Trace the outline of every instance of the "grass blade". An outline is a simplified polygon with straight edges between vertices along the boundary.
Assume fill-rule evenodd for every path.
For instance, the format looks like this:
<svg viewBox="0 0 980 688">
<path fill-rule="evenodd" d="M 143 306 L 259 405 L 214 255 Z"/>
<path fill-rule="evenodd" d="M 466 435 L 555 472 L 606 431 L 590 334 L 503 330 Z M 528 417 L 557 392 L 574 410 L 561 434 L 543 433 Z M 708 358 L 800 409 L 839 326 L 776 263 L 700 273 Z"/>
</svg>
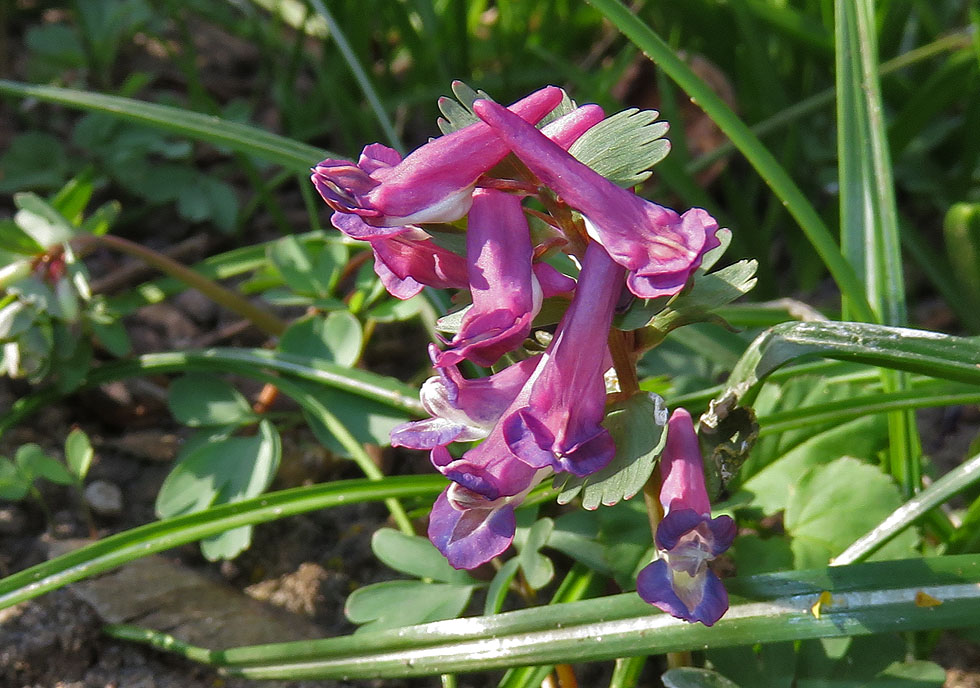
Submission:
<svg viewBox="0 0 980 688">
<path fill-rule="evenodd" d="M 218 146 L 225 146 L 237 152 L 255 156 L 295 171 L 307 173 L 312 165 L 325 158 L 341 156 L 313 146 L 254 127 L 174 107 L 145 102 L 129 98 L 60 87 L 27 84 L 0 79 L 0 93 L 18 97 L 27 97 L 74 108 L 97 112 L 171 132 Z"/>
<path fill-rule="evenodd" d="M 602 14 L 649 57 L 682 88 L 731 140 L 753 166 L 795 219 L 827 267 L 841 291 L 859 311 L 864 319 L 871 320 L 873 313 L 864 295 L 863 287 L 855 272 L 845 259 L 831 233 L 812 205 L 772 154 L 721 98 L 681 60 L 661 38 L 617 0 L 589 0 Z"/>
</svg>

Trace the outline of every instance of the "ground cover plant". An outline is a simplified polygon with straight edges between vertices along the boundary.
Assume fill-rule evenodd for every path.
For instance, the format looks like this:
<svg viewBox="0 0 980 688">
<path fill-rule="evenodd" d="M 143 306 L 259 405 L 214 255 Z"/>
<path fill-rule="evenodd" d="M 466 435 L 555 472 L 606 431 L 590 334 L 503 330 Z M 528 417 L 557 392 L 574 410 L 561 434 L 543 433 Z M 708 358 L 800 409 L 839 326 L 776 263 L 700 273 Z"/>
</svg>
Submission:
<svg viewBox="0 0 980 688">
<path fill-rule="evenodd" d="M 165 550 L 216 577 L 259 584 L 268 559 L 246 574 L 234 563 L 277 550 L 276 536 L 360 503 L 384 507 L 361 523 L 360 549 L 328 558 L 289 539 L 297 561 L 344 574 L 343 617 L 319 638 L 208 643 L 167 626 L 107 621 L 104 636 L 213 668 L 226 680 L 440 680 L 444 685 L 907 686 L 953 685 L 972 670 L 980 601 L 978 413 L 980 398 L 980 8 L 965 2 L 770 0 L 663 2 L 268 2 L 154 6 L 137 0 L 79 0 L 66 9 L 23 3 L 0 18 L 13 80 L 0 80 L 4 139 L 0 185 L 9 201 L 0 223 L 0 368 L 8 407 L 0 410 L 0 495 L 6 514 L 36 515 L 38 526 L 7 527 L 0 608 L 13 609 Z M 139 500 L 105 478 L 135 458 L 114 456 L 111 434 L 143 417 L 148 426 L 173 428 L 180 445 L 156 468 L 139 518 L 111 504 Z M 146 323 L 160 307 L 206 313 L 188 337 L 150 337 Z M 43 559 L 37 541 L 88 535 L 81 547 Z M 1 676 L 15 686 L 39 681 L 21 657 Z M 115 431 L 103 412 L 109 393 L 123 396 Z M 69 418 L 63 433 L 38 420 L 55 407 Z"/>
</svg>

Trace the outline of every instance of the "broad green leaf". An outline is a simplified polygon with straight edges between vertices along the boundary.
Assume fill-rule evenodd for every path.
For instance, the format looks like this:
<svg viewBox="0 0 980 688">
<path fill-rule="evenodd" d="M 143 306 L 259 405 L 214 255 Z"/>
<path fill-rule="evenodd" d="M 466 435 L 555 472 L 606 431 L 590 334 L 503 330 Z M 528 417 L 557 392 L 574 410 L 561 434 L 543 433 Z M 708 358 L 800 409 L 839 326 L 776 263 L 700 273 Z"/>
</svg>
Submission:
<svg viewBox="0 0 980 688">
<path fill-rule="evenodd" d="M 0 182 L 0 193 L 11 193 L 15 191 L 34 188 L 50 189 L 60 187 L 69 171 L 69 166 L 63 143 L 55 137 L 43 132 L 31 131 L 17 136 L 10 142 L 6 152 L 0 158 L 0 168 L 3 172 Z"/>
<path fill-rule="evenodd" d="M 19 300 L 15 300 L 0 308 L 0 340 L 11 339 L 24 332 L 30 327 L 34 319 L 34 315 L 24 302 Z"/>
<path fill-rule="evenodd" d="M 824 565 L 899 506 L 902 501 L 899 491 L 892 479 L 877 468 L 850 457 L 845 456 L 829 464 L 815 467 L 799 477 L 790 487 L 784 517 L 786 532 L 792 536 L 795 568 L 803 569 Z M 916 534 L 909 529 L 876 553 L 878 558 L 897 558 L 911 555 L 917 540 Z"/>
<path fill-rule="evenodd" d="M 0 499 L 4 499 L 14 501 L 18 501 L 26 496 L 30 490 L 31 486 L 31 481 L 23 476 L 16 465 L 10 459 L 0 456 Z"/>
<path fill-rule="evenodd" d="M 789 542 L 786 538 L 775 536 L 764 539 L 754 534 L 736 536 L 731 552 L 736 564 L 737 569 L 741 575 L 749 575 L 789 569 L 793 567 L 793 552 Z"/>
<path fill-rule="evenodd" d="M 80 481 L 86 477 L 94 455 L 93 449 L 86 433 L 78 428 L 74 428 L 67 437 L 65 443 L 65 456 L 67 465 L 74 476 Z"/>
<path fill-rule="evenodd" d="M 665 688 L 740 688 L 737 684 L 717 672 L 706 669 L 693 667 L 680 667 L 669 670 L 662 675 L 661 679 Z"/>
<path fill-rule="evenodd" d="M 592 475 L 582 478 L 562 474 L 555 478 L 555 487 L 562 489 L 557 502 L 565 504 L 581 493 L 583 506 L 587 509 L 595 509 L 601 505 L 612 506 L 624 499 L 630 499 L 642 490 L 654 467 L 666 440 L 665 426 L 668 414 L 661 397 L 648 393 L 635 395 L 611 408 L 603 422 L 615 441 L 616 451 L 614 458 L 608 466 Z"/>
<path fill-rule="evenodd" d="M 887 428 L 884 417 L 878 415 L 864 417 L 835 427 L 815 435 L 786 452 L 768 456 L 754 457 L 743 467 L 743 472 L 748 476 L 732 499 L 738 503 L 747 497 L 750 504 L 760 507 L 767 514 L 773 514 L 786 507 L 791 489 L 808 470 L 818 465 L 827 464 L 844 456 L 855 456 L 870 460 L 884 445 Z M 772 461 L 760 466 L 763 461 Z"/>
<path fill-rule="evenodd" d="M 256 417 L 245 397 L 230 384 L 214 376 L 197 374 L 188 374 L 174 380 L 169 387 L 168 404 L 171 412 L 178 421 L 191 427 L 203 427 L 237 425 L 253 422 Z"/>
<path fill-rule="evenodd" d="M 44 247 L 36 241 L 12 219 L 1 219 L 0 224 L 0 250 L 17 255 L 32 256 L 43 252 Z"/>
<path fill-rule="evenodd" d="M 234 558 L 250 546 L 253 526 L 241 526 L 201 540 L 200 546 L 203 556 L 210 561 L 215 561 Z"/>
<path fill-rule="evenodd" d="M 641 110 L 630 108 L 609 117 L 592 127 L 570 146 L 569 153 L 601 175 L 621 186 L 632 187 L 646 180 L 652 173 L 648 170 L 665 158 L 670 150 L 670 142 L 664 137 L 669 127 L 668 122 L 658 122 L 659 113 L 654 110 Z"/>
<path fill-rule="evenodd" d="M 156 502 L 156 513 L 162 518 L 198 511 L 213 504 L 236 502 L 262 493 L 272 481 L 278 468 L 281 450 L 279 435 L 269 421 L 263 419 L 259 424 L 259 434 L 249 437 L 230 437 L 225 433 L 212 434 L 190 446 L 190 450 L 183 454 L 161 486 Z"/>
<path fill-rule="evenodd" d="M 465 609 L 473 590 L 473 586 L 436 583 L 430 584 L 419 581 L 388 581 L 359 588 L 349 596 L 345 605 L 345 614 L 351 622 L 362 625 L 358 632 L 363 632 L 402 627 L 432 621 L 455 618 Z"/>
<path fill-rule="evenodd" d="M 418 578 L 428 578 L 436 581 L 461 585 L 477 583 L 468 573 L 452 568 L 444 557 L 427 538 L 409 535 L 389 528 L 382 528 L 375 532 L 371 540 L 371 548 L 377 558 L 391 568 Z"/>
<path fill-rule="evenodd" d="M 326 386 L 301 380 L 297 383 L 329 410 L 359 442 L 386 446 L 390 445 L 390 431 L 396 426 L 409 420 L 409 415 L 388 405 Z M 305 418 L 318 439 L 336 453 L 343 455 L 349 454 L 327 428 L 309 413 L 304 412 Z"/>
<path fill-rule="evenodd" d="M 363 344 L 363 330 L 357 318 L 347 311 L 335 311 L 325 315 L 313 314 L 300 319 L 291 324 L 281 337 L 279 349 L 289 354 L 329 361 L 345 367 L 353 366 L 359 358 Z"/>
<path fill-rule="evenodd" d="M 84 211 L 90 201 L 95 189 L 92 179 L 93 175 L 91 171 L 83 171 L 67 181 L 50 200 L 50 205 L 72 224 L 76 225 L 81 222 Z"/>
<path fill-rule="evenodd" d="M 290 288 L 298 294 L 317 297 L 326 297 L 330 295 L 347 258 L 347 249 L 343 245 L 332 242 L 322 244 L 302 243 L 294 235 L 289 235 L 267 246 L 267 255 Z"/>
<path fill-rule="evenodd" d="M 77 231 L 67 219 L 63 216 L 46 201 L 36 194 L 28 192 L 14 194 L 14 202 L 18 209 L 14 219 L 18 226 L 42 247 L 47 248 L 69 241 Z"/>
</svg>

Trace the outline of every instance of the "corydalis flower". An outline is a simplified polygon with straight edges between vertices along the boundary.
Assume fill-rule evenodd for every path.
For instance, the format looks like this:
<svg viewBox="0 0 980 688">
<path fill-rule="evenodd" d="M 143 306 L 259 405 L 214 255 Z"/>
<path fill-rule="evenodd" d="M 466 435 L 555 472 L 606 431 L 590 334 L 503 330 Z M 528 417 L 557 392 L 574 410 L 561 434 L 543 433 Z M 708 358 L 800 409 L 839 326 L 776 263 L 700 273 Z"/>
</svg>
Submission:
<svg viewBox="0 0 980 688">
<path fill-rule="evenodd" d="M 375 236 L 368 236 L 364 228 L 368 226 L 358 216 L 339 213 L 334 213 L 331 219 L 333 225 L 347 235 L 368 241 L 374 253 L 374 270 L 390 294 L 400 299 L 407 299 L 419 293 L 425 285 L 437 288 L 465 288 L 468 282 L 466 260 L 461 256 L 437 245 L 425 231 L 416 227 L 406 226 Z"/>
<path fill-rule="evenodd" d="M 486 437 L 504 412 L 513 402 L 527 381 L 538 362 L 537 356 L 510 366 L 493 375 L 484 378 L 464 379 L 454 364 L 435 368 L 439 374 L 426 380 L 421 387 L 420 399 L 424 408 L 433 417 L 400 425 L 391 431 L 391 445 L 420 449 L 431 449 L 437 446 L 444 446 L 454 441 L 475 441 Z M 438 354 L 436 346 L 430 343 L 430 355 L 434 360 Z"/>
<path fill-rule="evenodd" d="M 438 470 L 453 481 L 436 501 L 430 514 L 428 534 L 431 541 L 455 568 L 470 569 L 482 564 L 505 551 L 512 542 L 516 527 L 514 510 L 534 487 L 553 472 L 549 469 L 536 469 L 517 459 L 507 448 L 498 424 L 481 444 L 465 453 L 460 459 L 454 459 L 444 447 L 438 446 L 431 451 L 432 462 Z M 524 403 L 521 394 L 513 403 Z"/>
<path fill-rule="evenodd" d="M 508 154 L 508 147 L 485 125 L 478 122 L 429 142 L 402 159 L 398 152 L 379 144 L 372 144 L 364 148 L 357 164 L 347 160 L 325 159 L 314 168 L 311 179 L 327 204 L 338 212 L 356 214 L 371 226 L 392 227 L 430 222 L 452 222 L 464 216 L 469 210 L 476 181 Z M 520 121 L 538 122 L 561 102 L 562 91 L 550 85 L 510 106 Z"/>
<path fill-rule="evenodd" d="M 561 199 L 582 214 L 590 236 L 604 246 L 615 261 L 630 271 L 627 282 L 631 291 L 639 297 L 652 298 L 675 294 L 683 288 L 691 274 L 700 264 L 703 253 L 719 245 L 716 235 L 718 223 L 703 209 L 692 209 L 681 215 L 672 210 L 645 200 L 604 178 L 543 135 L 535 128 L 493 102 L 478 99 L 473 106 L 474 112 L 491 127 L 542 183 L 558 193 Z"/>
<path fill-rule="evenodd" d="M 637 592 L 645 601 L 678 618 L 711 626 L 728 610 L 728 596 L 722 582 L 708 567 L 708 562 L 729 548 L 736 533 L 735 522 L 728 516 L 712 518 L 698 442 L 690 414 L 685 409 L 676 409 L 668 423 L 666 444 L 660 463 L 662 483 L 660 499 L 666 514 L 658 526 L 655 539 L 660 557 L 640 571 L 637 580 Z"/>
<path fill-rule="evenodd" d="M 501 422 L 508 447 L 522 461 L 535 468 L 551 467 L 556 471 L 567 471 L 580 476 L 591 474 L 605 466 L 612 459 L 615 449 L 610 433 L 600 424 L 605 414 L 606 391 L 604 377 L 610 361 L 607 340 L 614 310 L 622 289 L 625 271 L 609 257 L 600 245 L 593 242 L 587 248 L 575 295 L 529 384 L 528 403 L 505 416 Z"/>
</svg>

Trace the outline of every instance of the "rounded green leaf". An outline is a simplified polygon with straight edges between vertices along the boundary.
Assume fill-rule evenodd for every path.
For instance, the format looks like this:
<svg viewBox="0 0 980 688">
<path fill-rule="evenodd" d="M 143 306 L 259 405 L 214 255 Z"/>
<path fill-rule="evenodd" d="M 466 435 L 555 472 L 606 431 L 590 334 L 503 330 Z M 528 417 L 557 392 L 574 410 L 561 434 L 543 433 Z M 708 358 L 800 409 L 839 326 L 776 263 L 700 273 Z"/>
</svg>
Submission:
<svg viewBox="0 0 980 688">
<path fill-rule="evenodd" d="M 365 624 L 360 630 L 377 630 L 406 626 L 438 620 L 454 618 L 464 610 L 472 593 L 473 585 L 430 584 L 419 581 L 388 581 L 367 586 L 354 591 L 348 598 L 345 607 L 345 614 L 352 623 Z"/>
<path fill-rule="evenodd" d="M 90 467 L 94 453 L 88 436 L 80 428 L 75 428 L 69 434 L 65 442 L 65 455 L 68 466 L 72 473 L 80 480 L 84 479 Z"/>
<path fill-rule="evenodd" d="M 372 550 L 379 560 L 394 569 L 419 578 L 427 578 L 447 583 L 462 584 L 476 583 L 467 572 L 457 570 L 450 566 L 446 559 L 431 543 L 427 538 L 409 535 L 389 528 L 382 528 L 374 533 L 371 543 Z"/>
<path fill-rule="evenodd" d="M 30 489 L 30 481 L 24 478 L 21 474 L 16 465 L 9 459 L 5 457 L 0 457 L 0 499 L 5 499 L 13 501 L 17 501 L 25 497 Z"/>
<path fill-rule="evenodd" d="M 665 672 L 661 677 L 665 688 L 739 688 L 737 684 L 718 673 L 707 669 L 692 667 L 679 667 Z"/>
<path fill-rule="evenodd" d="M 301 319 L 292 324 L 281 337 L 279 349 L 285 352 L 312 358 L 323 359 L 344 366 L 353 366 L 359 358 L 363 344 L 363 330 L 357 318 L 347 311 L 335 311 L 325 317 L 315 314 Z"/>
<path fill-rule="evenodd" d="M 255 420 L 255 416 L 247 400 L 231 385 L 218 378 L 209 375 L 189 374 L 174 380 L 170 386 L 168 402 L 171 412 L 178 421 L 191 427 L 203 427 L 235 425 L 244 424 Z"/>
</svg>

